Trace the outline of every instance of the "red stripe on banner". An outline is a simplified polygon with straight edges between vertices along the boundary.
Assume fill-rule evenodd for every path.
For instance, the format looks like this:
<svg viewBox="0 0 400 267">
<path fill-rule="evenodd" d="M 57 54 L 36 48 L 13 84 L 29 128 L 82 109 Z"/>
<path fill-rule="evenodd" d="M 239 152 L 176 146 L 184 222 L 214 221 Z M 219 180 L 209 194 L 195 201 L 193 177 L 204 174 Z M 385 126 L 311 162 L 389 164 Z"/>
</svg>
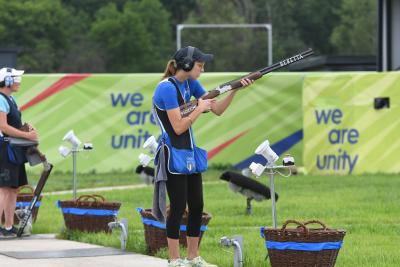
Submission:
<svg viewBox="0 0 400 267">
<path fill-rule="evenodd" d="M 219 153 L 227 147 L 233 143 L 238 139 L 249 131 L 250 130 L 243 131 L 245 132 L 240 133 L 234 137 L 222 144 L 212 149 L 208 152 L 208 159 L 210 159 L 217 155 Z"/>
<path fill-rule="evenodd" d="M 57 81 L 48 88 L 41 92 L 41 93 L 25 104 L 20 108 L 21 111 L 25 110 L 30 107 L 40 102 L 53 95 L 82 80 L 91 75 L 89 74 L 68 74 Z"/>
</svg>

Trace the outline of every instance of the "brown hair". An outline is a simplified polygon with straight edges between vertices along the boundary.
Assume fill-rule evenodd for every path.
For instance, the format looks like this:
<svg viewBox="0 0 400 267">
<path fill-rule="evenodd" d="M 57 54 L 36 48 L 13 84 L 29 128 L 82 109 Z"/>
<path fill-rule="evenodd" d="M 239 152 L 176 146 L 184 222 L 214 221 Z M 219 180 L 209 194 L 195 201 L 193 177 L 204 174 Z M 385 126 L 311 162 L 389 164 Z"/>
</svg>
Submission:
<svg viewBox="0 0 400 267">
<path fill-rule="evenodd" d="M 168 61 L 166 68 L 163 75 L 161 79 L 162 80 L 166 78 L 170 77 L 176 74 L 177 69 L 177 65 L 175 60 L 173 59 Z"/>
</svg>

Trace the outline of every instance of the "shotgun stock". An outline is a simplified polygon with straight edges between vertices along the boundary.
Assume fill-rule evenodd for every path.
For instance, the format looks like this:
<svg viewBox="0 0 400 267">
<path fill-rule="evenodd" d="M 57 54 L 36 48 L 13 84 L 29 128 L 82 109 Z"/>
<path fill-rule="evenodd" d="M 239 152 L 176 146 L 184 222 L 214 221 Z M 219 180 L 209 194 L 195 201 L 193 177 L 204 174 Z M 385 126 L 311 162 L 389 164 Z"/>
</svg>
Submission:
<svg viewBox="0 0 400 267">
<path fill-rule="evenodd" d="M 239 78 L 228 82 L 221 85 L 210 91 L 201 98 L 204 99 L 211 99 L 216 97 L 231 90 L 237 89 L 242 87 L 241 80 L 244 79 L 256 80 L 261 78 L 266 74 L 294 63 L 303 59 L 313 54 L 313 50 L 310 48 L 307 50 L 288 58 L 286 58 L 270 66 L 266 67 L 262 69 L 248 74 Z M 187 117 L 197 106 L 198 99 L 189 102 L 185 104 L 180 106 L 181 117 Z"/>
<path fill-rule="evenodd" d="M 24 231 L 24 230 L 28 223 L 30 218 L 32 215 L 33 210 L 36 204 L 39 200 L 40 196 L 49 176 L 53 167 L 53 165 L 47 162 L 47 159 L 43 164 L 44 168 L 43 170 L 40 178 L 34 192 L 33 197 L 27 209 L 26 210 L 22 219 L 20 222 L 19 228 L 17 233 L 17 237 L 21 237 Z"/>
</svg>

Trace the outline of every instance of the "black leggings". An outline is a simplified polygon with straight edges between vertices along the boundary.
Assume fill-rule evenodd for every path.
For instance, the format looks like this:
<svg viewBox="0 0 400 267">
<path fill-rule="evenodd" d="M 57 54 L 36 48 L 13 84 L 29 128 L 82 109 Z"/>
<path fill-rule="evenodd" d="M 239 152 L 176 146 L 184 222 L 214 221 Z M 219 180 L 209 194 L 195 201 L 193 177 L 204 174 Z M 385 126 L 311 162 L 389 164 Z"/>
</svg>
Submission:
<svg viewBox="0 0 400 267">
<path fill-rule="evenodd" d="M 189 212 L 188 217 L 187 236 L 194 237 L 199 237 L 200 233 L 201 221 L 203 209 L 202 175 L 199 173 L 188 175 L 175 175 L 167 172 L 168 179 L 166 185 L 170 203 L 170 213 L 166 225 L 168 238 L 175 239 L 179 239 L 179 232 L 181 220 L 187 203 Z"/>
</svg>

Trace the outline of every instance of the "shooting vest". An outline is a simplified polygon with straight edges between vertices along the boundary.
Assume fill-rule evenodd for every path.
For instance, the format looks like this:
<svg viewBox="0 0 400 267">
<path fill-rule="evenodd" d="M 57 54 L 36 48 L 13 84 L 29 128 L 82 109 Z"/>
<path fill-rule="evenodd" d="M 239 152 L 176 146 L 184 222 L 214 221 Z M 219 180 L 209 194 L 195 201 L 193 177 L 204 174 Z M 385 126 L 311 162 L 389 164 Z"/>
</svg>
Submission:
<svg viewBox="0 0 400 267">
<path fill-rule="evenodd" d="M 6 95 L 0 92 L 0 95 L 5 98 L 8 103 L 10 107 L 10 111 L 7 115 L 7 124 L 17 129 L 20 129 L 22 126 L 21 113 L 18 109 L 18 108 L 17 104 Z"/>
<path fill-rule="evenodd" d="M 0 137 L 0 154 L 1 158 L 0 165 L 0 186 L 4 186 L 17 187 L 27 183 L 27 180 L 24 163 L 21 162 L 26 162 L 25 148 L 19 148 L 13 147 L 8 143 L 3 140 L 3 137 Z M 13 101 L 6 95 L 0 92 L 0 97 L 4 97 L 7 101 L 10 107 L 10 111 L 7 115 L 7 121 L 8 125 L 18 129 L 22 127 L 21 113 L 18 109 L 17 104 Z M 4 137 L 8 136 L 4 133 L 3 133 Z"/>
<path fill-rule="evenodd" d="M 196 146 L 194 140 L 191 128 L 179 135 L 176 134 L 169 120 L 167 112 L 168 111 L 160 109 L 153 102 L 153 113 L 158 125 L 160 126 L 162 133 L 155 160 L 155 164 L 166 164 L 158 162 L 158 155 L 161 149 L 166 149 L 168 153 L 168 157 L 165 157 L 168 162 L 168 172 L 175 174 L 189 174 L 203 172 L 207 169 L 207 152 L 204 150 Z M 167 80 L 172 83 L 176 89 L 179 107 L 180 106 L 186 103 L 176 82 L 172 77 Z"/>
<path fill-rule="evenodd" d="M 172 146 L 179 149 L 192 149 L 192 136 L 190 128 L 186 131 L 180 135 L 176 134 L 168 118 L 167 111 L 159 109 L 156 105 L 153 105 L 157 116 L 158 122 L 161 128 L 162 132 L 167 134 L 170 139 Z M 167 80 L 172 83 L 176 89 L 178 100 L 178 105 L 180 106 L 186 103 L 179 88 L 176 82 L 172 77 Z"/>
</svg>

